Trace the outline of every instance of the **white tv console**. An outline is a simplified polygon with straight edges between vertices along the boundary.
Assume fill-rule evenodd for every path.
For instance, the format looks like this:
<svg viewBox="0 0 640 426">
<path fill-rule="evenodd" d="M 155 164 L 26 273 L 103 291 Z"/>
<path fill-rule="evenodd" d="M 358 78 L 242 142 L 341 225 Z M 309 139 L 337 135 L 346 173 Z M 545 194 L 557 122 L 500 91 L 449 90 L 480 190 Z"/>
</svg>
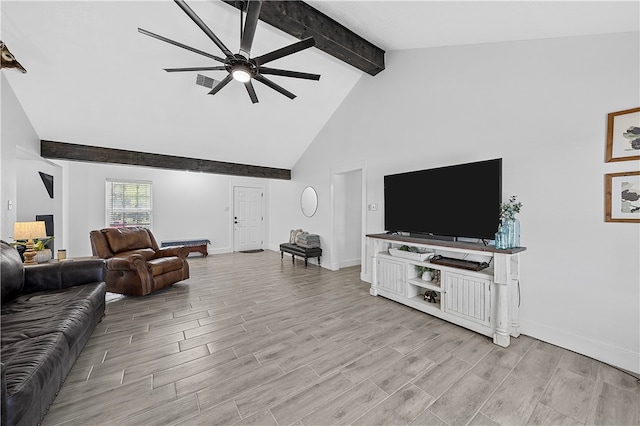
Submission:
<svg viewBox="0 0 640 426">
<path fill-rule="evenodd" d="M 372 254 L 372 277 L 370 294 L 375 296 L 379 295 L 493 338 L 494 343 L 503 347 L 509 346 L 511 337 L 519 337 L 518 311 L 519 307 L 519 267 L 520 253 L 527 249 L 523 247 L 502 250 L 476 243 L 443 241 L 384 234 L 369 234 L 367 242 Z M 403 245 L 412 246 L 424 250 L 430 250 L 441 256 L 490 263 L 488 268 L 476 271 L 432 263 L 428 260 L 424 261 L 389 255 L 389 248 L 397 248 Z M 424 266 L 440 272 L 440 281 L 423 281 L 417 271 L 416 266 Z M 424 298 L 424 293 L 429 290 L 437 293 L 439 297 L 436 303 L 427 302 Z"/>
</svg>

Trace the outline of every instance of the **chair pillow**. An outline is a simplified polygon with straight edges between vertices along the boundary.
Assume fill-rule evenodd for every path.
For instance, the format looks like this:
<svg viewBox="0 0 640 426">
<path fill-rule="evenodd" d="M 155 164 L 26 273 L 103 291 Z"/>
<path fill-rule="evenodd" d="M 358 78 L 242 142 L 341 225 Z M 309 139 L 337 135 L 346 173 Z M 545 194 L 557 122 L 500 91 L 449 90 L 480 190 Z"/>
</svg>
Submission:
<svg viewBox="0 0 640 426">
<path fill-rule="evenodd" d="M 290 236 L 289 243 L 294 244 L 296 244 L 297 239 L 298 235 L 305 231 L 301 230 L 303 229 L 292 229 L 290 232 Z"/>
</svg>

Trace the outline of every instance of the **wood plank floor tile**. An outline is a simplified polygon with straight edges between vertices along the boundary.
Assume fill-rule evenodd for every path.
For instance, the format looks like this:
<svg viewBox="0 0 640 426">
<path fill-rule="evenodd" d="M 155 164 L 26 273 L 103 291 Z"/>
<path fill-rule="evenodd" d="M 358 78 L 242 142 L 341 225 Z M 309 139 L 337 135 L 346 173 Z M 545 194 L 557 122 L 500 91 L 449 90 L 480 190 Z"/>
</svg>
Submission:
<svg viewBox="0 0 640 426">
<path fill-rule="evenodd" d="M 352 423 L 354 425 L 378 425 L 382 426 L 393 425 L 406 425 L 410 423 L 415 419 L 430 405 L 433 400 L 429 395 L 411 383 L 407 383 L 406 385 L 380 403 Z"/>
<path fill-rule="evenodd" d="M 510 347 L 504 348 L 494 345 L 491 351 L 479 362 L 472 368 L 471 372 L 484 379 L 495 383 L 500 384 L 513 369 L 521 359 L 522 355 L 517 351 L 511 349 Z"/>
<path fill-rule="evenodd" d="M 202 371 L 198 374 L 187 376 L 175 381 L 176 389 L 179 395 L 184 395 L 195 392 L 201 389 L 211 386 L 211 384 L 221 382 L 255 369 L 261 365 L 252 354 L 241 358 L 237 359 Z"/>
<path fill-rule="evenodd" d="M 467 339 L 461 344 L 454 349 L 453 349 L 451 353 L 458 358 L 463 360 L 472 365 L 474 365 L 489 353 L 495 346 L 490 338 L 479 334 L 474 334 Z"/>
<path fill-rule="evenodd" d="M 240 357 L 248 354 L 255 353 L 269 349 L 272 346 L 283 343 L 292 342 L 298 340 L 299 336 L 290 330 L 283 330 L 279 331 L 266 333 L 249 341 L 234 345 L 233 348 L 237 356 Z"/>
<path fill-rule="evenodd" d="M 471 367 L 468 363 L 449 355 L 447 357 L 433 365 L 412 381 L 416 385 L 433 397 L 437 398 L 466 373 Z"/>
<path fill-rule="evenodd" d="M 378 349 L 387 345 L 392 345 L 396 341 L 412 333 L 412 329 L 404 327 L 404 325 L 396 325 L 384 328 L 370 336 L 362 339 L 362 342 L 373 349 Z"/>
<path fill-rule="evenodd" d="M 238 421 L 239 422 L 234 423 L 234 426 L 279 426 L 275 419 L 271 413 L 267 408 L 264 408 L 259 411 L 248 417 Z"/>
<path fill-rule="evenodd" d="M 521 425 L 526 423 L 540 400 L 546 387 L 547 382 L 541 382 L 528 376 L 522 376 L 514 374 L 510 374 L 487 401 L 480 411 L 494 421 L 504 425 Z"/>
<path fill-rule="evenodd" d="M 636 379 L 608 365 L 523 335 L 512 340 L 509 348 L 500 348 L 476 333 L 378 296 L 369 295 L 369 284 L 361 281 L 359 266 L 331 271 L 301 262 L 280 261 L 279 253 L 267 251 L 254 254 L 225 254 L 189 258 L 191 278 L 143 297 L 129 297 L 107 293 L 106 317 L 97 326 L 44 419 L 43 425 L 179 424 L 190 425 L 276 424 L 281 425 L 370 423 L 436 425 L 469 421 L 468 425 L 571 424 L 578 407 L 586 413 L 586 424 L 640 424 L 640 385 Z M 585 380 L 595 382 L 592 388 L 579 385 Z M 254 277 L 260 276 L 259 291 Z"/>
<path fill-rule="evenodd" d="M 536 345 L 524 355 L 522 359 L 516 366 L 513 373 L 518 375 L 521 377 L 526 377 L 540 385 L 544 385 L 548 382 L 555 371 L 563 354 L 559 352 L 551 352 L 540 349 Z"/>
<path fill-rule="evenodd" d="M 184 416 L 192 413 L 198 411 L 198 402 L 195 396 L 191 394 L 186 396 L 163 404 L 159 406 L 143 412 L 139 414 L 127 417 L 121 420 L 120 424 L 131 425 L 165 425 L 174 424 L 180 421 Z"/>
<path fill-rule="evenodd" d="M 199 325 L 200 326 L 183 331 L 185 339 L 190 339 L 199 336 L 230 328 L 237 326 L 243 325 L 244 323 L 240 315 L 236 315 L 229 318 L 223 319 L 203 325 L 201 319 L 197 320 Z M 202 319 L 210 318 L 206 317 Z"/>
<path fill-rule="evenodd" d="M 359 383 L 373 375 L 381 369 L 385 368 L 402 358 L 402 354 L 386 346 L 382 348 L 369 353 L 348 364 L 340 370 L 342 374 L 354 383 Z"/>
<path fill-rule="evenodd" d="M 640 424 L 640 402 L 634 393 L 617 387 L 604 381 L 601 392 L 598 397 L 597 404 L 593 418 L 593 424 L 600 425 L 636 425 Z"/>
<path fill-rule="evenodd" d="M 414 420 L 409 424 L 412 426 L 450 426 L 446 422 L 435 415 L 434 413 L 427 409 L 422 413 Z"/>
<path fill-rule="evenodd" d="M 310 340 L 308 344 L 302 345 L 292 348 L 290 352 L 286 353 L 276 361 L 285 372 L 288 372 L 296 369 L 303 365 L 308 364 L 340 348 L 341 346 L 332 341 L 326 341 Z"/>
<path fill-rule="evenodd" d="M 372 352 L 372 349 L 368 346 L 359 341 L 356 341 L 351 344 L 338 349 L 312 362 L 310 366 L 318 375 L 323 376 L 331 372 L 352 362 L 368 353 Z"/>
<path fill-rule="evenodd" d="M 371 382 L 366 380 L 340 395 L 322 405 L 301 420 L 304 425 L 346 425 L 350 424 L 379 403 L 387 397 L 387 394 Z"/>
<path fill-rule="evenodd" d="M 209 386 L 197 392 L 198 399 L 201 407 L 209 407 L 214 406 L 230 398 L 236 398 L 242 395 L 242 394 L 269 382 L 285 374 L 276 363 L 262 366 L 224 381 L 220 382 L 213 381 L 209 383 Z M 178 388 L 178 395 L 185 395 L 191 393 L 191 391 L 187 392 L 183 389 Z"/>
<path fill-rule="evenodd" d="M 173 366 L 159 366 L 153 373 L 153 384 L 154 388 L 179 381 L 179 380 L 194 376 L 218 366 L 229 363 L 237 359 L 234 351 L 230 348 L 215 353 L 189 360 Z M 247 363 L 257 366 L 258 364 L 253 357 L 243 358 L 243 363 Z M 230 364 L 226 367 L 233 368 L 235 365 Z M 125 380 L 128 378 L 125 373 Z"/>
<path fill-rule="evenodd" d="M 559 368 L 579 374 L 591 380 L 596 380 L 598 376 L 599 364 L 600 363 L 595 360 L 574 352 L 569 351 L 565 351 L 558 366 Z"/>
<path fill-rule="evenodd" d="M 335 373 L 317 381 L 311 386 L 304 389 L 297 393 L 286 398 L 279 403 L 273 406 L 270 410 L 279 424 L 284 425 L 292 424 L 297 420 L 310 413 L 323 404 L 354 387 L 354 384 L 342 375 Z"/>
<path fill-rule="evenodd" d="M 283 399 L 314 382 L 318 379 L 318 375 L 308 366 L 303 366 L 271 381 L 263 384 L 234 399 L 242 418 L 244 418 L 256 412 L 263 407 L 275 405 Z"/>
<path fill-rule="evenodd" d="M 438 334 L 426 327 L 414 330 L 408 334 L 388 344 L 389 347 L 405 355 L 424 345 L 429 341 L 438 337 Z"/>
<path fill-rule="evenodd" d="M 609 365 L 599 363 L 598 377 L 603 381 L 610 384 L 625 390 L 627 390 L 637 395 L 639 402 L 640 400 L 640 384 L 637 378 L 625 373 L 622 371 Z"/>
<path fill-rule="evenodd" d="M 149 375 L 153 375 L 176 366 L 180 366 L 195 360 L 201 359 L 210 355 L 206 346 L 201 346 L 185 351 L 181 351 L 177 353 L 159 357 L 156 359 L 144 362 L 137 362 L 129 367 L 125 368 L 125 372 L 123 378 L 123 384 Z"/>
<path fill-rule="evenodd" d="M 106 361 L 94 365 L 90 375 L 90 379 L 110 374 L 117 371 L 122 371 L 128 368 L 133 368 L 137 365 L 146 363 L 150 361 L 154 361 L 164 356 L 179 353 L 180 351 L 177 343 L 173 343 L 168 345 L 164 345 L 157 348 L 144 350 L 135 352 L 135 356 L 120 355 L 111 359 L 108 359 L 108 351 Z"/>
<path fill-rule="evenodd" d="M 434 362 L 424 356 L 409 354 L 400 359 L 386 368 L 382 369 L 369 379 L 387 393 L 391 394 L 395 392 L 411 380 L 434 366 Z"/>
<path fill-rule="evenodd" d="M 232 325 L 234 326 L 227 327 L 188 338 L 180 342 L 179 343 L 180 350 L 185 350 L 215 342 L 231 336 L 246 335 L 247 331 L 240 325 Z M 254 332 L 251 337 L 258 336 L 260 333 Z M 233 346 L 231 345 L 225 346 L 227 347 Z M 218 349 L 223 349 L 222 347 Z"/>
<path fill-rule="evenodd" d="M 262 349 L 254 353 L 255 357 L 262 363 L 265 363 L 282 359 L 291 354 L 292 351 L 297 348 L 304 347 L 317 344 L 318 340 L 314 336 L 310 335 L 298 335 L 295 337 L 281 341 L 275 344 Z"/>
<path fill-rule="evenodd" d="M 562 426 L 581 425 L 585 422 L 580 422 L 567 416 L 548 406 L 542 403 L 538 403 L 526 424 L 531 425 L 548 425 L 553 426 L 557 425 Z M 606 423 L 613 425 L 620 425 L 623 423 Z"/>
<path fill-rule="evenodd" d="M 450 330 L 438 335 L 434 338 L 427 341 L 421 346 L 414 350 L 412 353 L 427 357 L 436 362 L 446 358 L 455 350 L 461 346 L 465 341 L 465 339 L 453 333 Z M 477 341 L 482 341 L 483 347 L 485 342 L 481 340 Z M 468 362 L 466 363 L 472 365 L 472 364 Z"/>
<path fill-rule="evenodd" d="M 595 381 L 575 373 L 559 368 L 558 368 L 554 374 L 545 392 L 542 397 L 541 402 L 553 408 L 563 414 L 580 422 L 584 423 L 587 417 L 590 399 L 595 385 Z"/>
<path fill-rule="evenodd" d="M 472 419 L 496 387 L 494 383 L 489 382 L 471 373 L 466 373 L 461 379 L 456 382 L 435 401 L 429 409 L 439 417 L 451 425 L 465 425 Z"/>
<path fill-rule="evenodd" d="M 189 414 L 188 413 L 174 424 L 176 425 L 193 426 L 218 426 L 231 425 L 242 420 L 241 419 L 236 406 L 233 400 L 228 400 L 220 404 Z"/>
<path fill-rule="evenodd" d="M 487 417 L 487 416 L 480 412 L 478 412 L 468 424 L 467 426 L 499 426 L 499 423 L 498 423 Z"/>
<path fill-rule="evenodd" d="M 89 418 L 102 418 L 102 421 L 114 419 L 113 407 L 122 404 L 126 404 L 130 401 L 136 401 L 142 396 L 149 397 L 155 394 L 160 394 L 162 401 L 176 397 L 175 388 L 171 386 L 155 392 L 151 387 L 151 377 L 128 384 L 102 388 L 102 392 L 92 392 L 85 395 L 77 395 L 73 401 L 66 400 L 57 405 L 52 406 L 46 416 L 44 424 L 55 424 L 70 420 L 76 420 L 81 423 Z M 145 408 L 138 403 L 132 405 L 138 410 Z M 110 417 L 103 417 L 108 413 Z"/>
</svg>

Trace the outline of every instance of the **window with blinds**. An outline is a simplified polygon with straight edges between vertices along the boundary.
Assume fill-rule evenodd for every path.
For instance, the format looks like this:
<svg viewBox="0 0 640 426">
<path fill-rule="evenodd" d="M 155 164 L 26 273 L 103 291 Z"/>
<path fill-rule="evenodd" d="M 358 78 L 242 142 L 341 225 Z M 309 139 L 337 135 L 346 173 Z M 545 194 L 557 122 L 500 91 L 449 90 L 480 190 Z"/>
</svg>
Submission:
<svg viewBox="0 0 640 426">
<path fill-rule="evenodd" d="M 138 226 L 151 228 L 152 220 L 152 183 L 148 181 L 126 181 L 106 180 L 106 227 L 118 228 L 123 227 L 133 227 Z"/>
</svg>

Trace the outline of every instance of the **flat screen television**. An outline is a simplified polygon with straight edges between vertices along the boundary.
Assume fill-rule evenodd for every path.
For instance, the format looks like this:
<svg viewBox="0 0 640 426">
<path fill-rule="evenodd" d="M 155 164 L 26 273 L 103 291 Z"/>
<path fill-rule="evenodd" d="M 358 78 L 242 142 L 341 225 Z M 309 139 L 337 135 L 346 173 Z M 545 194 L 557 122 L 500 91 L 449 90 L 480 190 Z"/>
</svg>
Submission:
<svg viewBox="0 0 640 426">
<path fill-rule="evenodd" d="M 502 158 L 389 175 L 384 176 L 384 211 L 385 231 L 390 232 L 407 232 L 416 237 L 445 237 L 450 240 L 462 237 L 492 240 L 499 224 L 500 204 L 502 200 Z"/>
</svg>

